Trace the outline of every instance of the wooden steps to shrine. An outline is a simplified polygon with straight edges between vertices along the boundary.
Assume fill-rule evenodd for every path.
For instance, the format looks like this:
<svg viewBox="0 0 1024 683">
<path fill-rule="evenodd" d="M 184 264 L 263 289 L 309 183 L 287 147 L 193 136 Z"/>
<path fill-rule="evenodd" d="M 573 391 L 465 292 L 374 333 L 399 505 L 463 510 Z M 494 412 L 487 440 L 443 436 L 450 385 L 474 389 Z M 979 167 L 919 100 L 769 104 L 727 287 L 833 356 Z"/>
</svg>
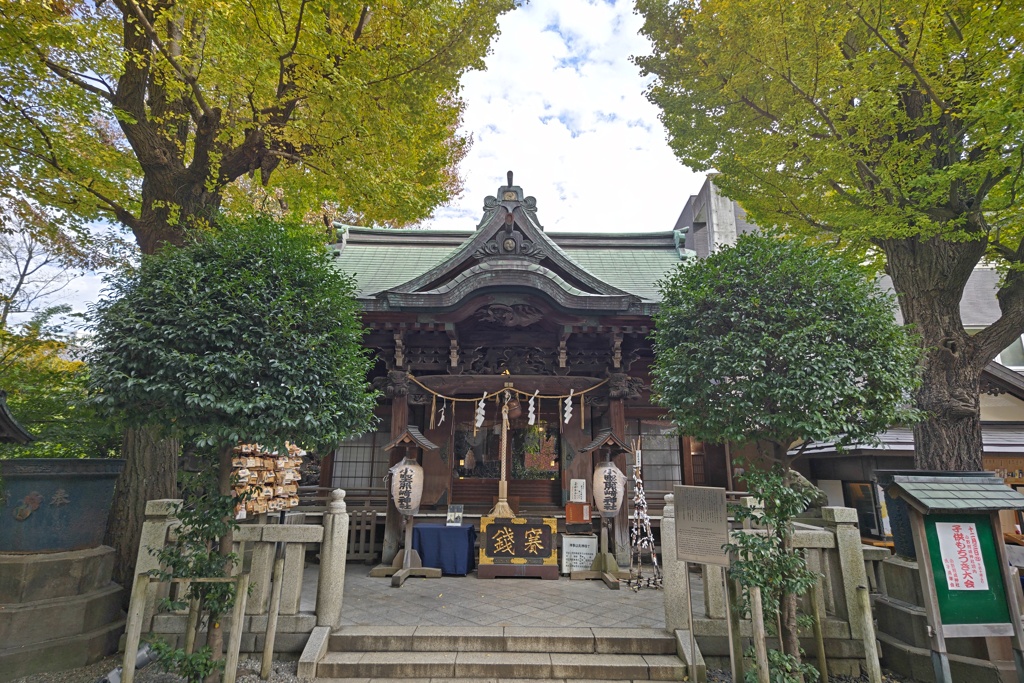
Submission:
<svg viewBox="0 0 1024 683">
<path fill-rule="evenodd" d="M 512 679 L 574 681 L 588 680 L 619 681 L 683 680 L 686 668 L 676 654 L 676 638 L 662 629 L 544 628 L 518 627 L 374 626 L 346 626 L 330 636 L 327 654 L 317 664 L 317 682 L 322 683 L 375 682 L 438 679 L 460 681 L 506 681 Z"/>
</svg>

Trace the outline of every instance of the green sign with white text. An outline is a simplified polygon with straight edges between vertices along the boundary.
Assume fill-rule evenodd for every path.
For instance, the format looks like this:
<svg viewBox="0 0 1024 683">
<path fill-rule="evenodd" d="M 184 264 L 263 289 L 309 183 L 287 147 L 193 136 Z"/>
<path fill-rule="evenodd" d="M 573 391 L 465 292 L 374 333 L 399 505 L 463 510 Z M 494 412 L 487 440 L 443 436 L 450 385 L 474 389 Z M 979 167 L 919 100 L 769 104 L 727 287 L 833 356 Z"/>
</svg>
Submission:
<svg viewBox="0 0 1024 683">
<path fill-rule="evenodd" d="M 924 521 L 941 618 L 943 625 L 1010 623 L 1003 579 L 990 518 L 987 514 L 945 514 L 925 515 Z"/>
</svg>

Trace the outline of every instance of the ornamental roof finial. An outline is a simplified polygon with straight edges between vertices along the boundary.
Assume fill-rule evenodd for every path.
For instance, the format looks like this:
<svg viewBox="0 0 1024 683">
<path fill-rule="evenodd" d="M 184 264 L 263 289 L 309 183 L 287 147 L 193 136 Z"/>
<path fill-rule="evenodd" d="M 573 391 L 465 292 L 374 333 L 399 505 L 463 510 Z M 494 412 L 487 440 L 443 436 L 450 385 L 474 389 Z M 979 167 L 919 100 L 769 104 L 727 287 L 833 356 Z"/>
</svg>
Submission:
<svg viewBox="0 0 1024 683">
<path fill-rule="evenodd" d="M 507 186 L 512 188 L 513 184 L 513 171 L 509 170 L 507 173 Z"/>
</svg>

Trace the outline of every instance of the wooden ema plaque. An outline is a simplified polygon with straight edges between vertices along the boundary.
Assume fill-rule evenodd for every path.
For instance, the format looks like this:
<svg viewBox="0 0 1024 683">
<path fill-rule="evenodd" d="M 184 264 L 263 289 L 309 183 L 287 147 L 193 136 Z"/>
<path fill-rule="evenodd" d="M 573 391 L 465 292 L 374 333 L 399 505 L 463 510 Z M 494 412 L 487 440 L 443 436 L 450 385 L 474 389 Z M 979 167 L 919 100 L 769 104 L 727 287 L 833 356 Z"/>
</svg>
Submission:
<svg viewBox="0 0 1024 683">
<path fill-rule="evenodd" d="M 554 546 L 557 536 L 557 520 L 553 518 L 525 518 L 521 517 L 507 518 L 482 517 L 480 531 L 480 553 L 477 573 L 479 578 L 511 577 L 557 579 L 559 575 L 558 556 Z"/>
</svg>

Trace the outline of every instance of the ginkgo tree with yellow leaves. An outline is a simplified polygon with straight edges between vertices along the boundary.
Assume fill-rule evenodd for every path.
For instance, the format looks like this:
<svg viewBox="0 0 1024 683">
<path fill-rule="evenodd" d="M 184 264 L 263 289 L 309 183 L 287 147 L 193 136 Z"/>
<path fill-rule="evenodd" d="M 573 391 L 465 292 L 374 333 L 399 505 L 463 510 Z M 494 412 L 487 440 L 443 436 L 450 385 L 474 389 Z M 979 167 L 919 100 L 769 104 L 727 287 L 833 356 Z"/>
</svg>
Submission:
<svg viewBox="0 0 1024 683">
<path fill-rule="evenodd" d="M 14 170 L 4 190 L 61 210 L 69 224 L 105 217 L 128 226 L 145 254 L 163 243 L 181 244 L 197 220 L 210 219 L 225 202 L 249 200 L 245 191 L 265 187 L 276 202 L 299 214 L 327 205 L 373 224 L 402 224 L 425 217 L 458 188 L 455 166 L 465 151 L 466 140 L 455 133 L 463 107 L 458 95 L 460 75 L 469 68 L 480 68 L 497 29 L 497 15 L 511 8 L 513 0 L 398 0 L 382 3 L 342 0 L 39 0 L 1 0 L 0 11 L 0 168 Z"/>
<path fill-rule="evenodd" d="M 497 17 L 514 6 L 514 0 L 390 0 L 386 2 L 335 0 L 0 0 L 0 195 L 45 209 L 69 242 L 87 234 L 90 220 L 114 220 L 130 230 L 144 255 L 154 253 L 162 244 L 183 245 L 229 206 L 244 214 L 254 206 L 329 221 L 334 214 L 367 224 L 398 225 L 421 219 L 459 190 L 456 167 L 469 142 L 456 133 L 463 107 L 458 80 L 467 69 L 480 68 L 497 31 Z M 115 503 L 111 534 L 117 553 L 116 578 L 130 581 L 145 499 L 175 497 L 175 461 L 179 445 L 150 430 L 129 429 L 122 449 L 127 462 Z"/>
<path fill-rule="evenodd" d="M 636 59 L 642 71 L 655 77 L 647 95 L 660 107 L 674 153 L 690 168 L 719 171 L 715 183 L 743 205 L 760 225 L 813 234 L 838 248 L 880 258 L 892 279 L 905 321 L 915 326 L 924 346 L 923 381 L 915 395 L 917 406 L 927 417 L 915 427 L 917 466 L 929 469 L 982 469 L 979 381 L 983 368 L 1024 331 L 1024 196 L 1024 4 L 946 0 L 924 3 L 909 0 L 796 0 L 781 3 L 764 0 L 636 0 L 653 53 Z M 1001 266 L 1004 274 L 997 294 L 1002 317 L 973 337 L 964 328 L 958 307 L 968 278 L 983 258 Z"/>
</svg>

